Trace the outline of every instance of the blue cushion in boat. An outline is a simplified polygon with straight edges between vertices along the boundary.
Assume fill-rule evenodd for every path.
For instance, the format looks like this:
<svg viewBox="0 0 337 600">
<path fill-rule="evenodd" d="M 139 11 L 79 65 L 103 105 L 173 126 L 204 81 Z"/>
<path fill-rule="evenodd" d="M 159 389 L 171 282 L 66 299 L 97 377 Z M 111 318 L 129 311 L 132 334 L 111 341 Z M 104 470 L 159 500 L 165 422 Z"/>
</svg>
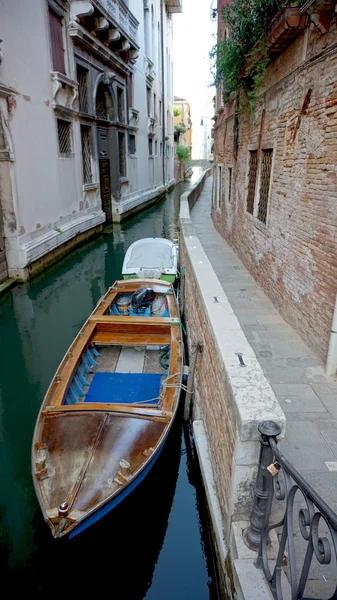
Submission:
<svg viewBox="0 0 337 600">
<path fill-rule="evenodd" d="M 157 404 L 159 395 L 161 374 L 125 373 L 97 372 L 94 375 L 84 402 L 131 403 L 140 402 L 153 404 Z"/>
</svg>

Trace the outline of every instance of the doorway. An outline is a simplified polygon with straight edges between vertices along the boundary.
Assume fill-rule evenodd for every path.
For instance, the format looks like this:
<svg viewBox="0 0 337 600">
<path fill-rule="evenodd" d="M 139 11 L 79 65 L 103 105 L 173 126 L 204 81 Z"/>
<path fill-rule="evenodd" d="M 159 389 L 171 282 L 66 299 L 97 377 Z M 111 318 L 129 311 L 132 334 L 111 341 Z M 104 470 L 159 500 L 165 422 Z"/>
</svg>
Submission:
<svg viewBox="0 0 337 600">
<path fill-rule="evenodd" d="M 110 163 L 109 151 L 108 127 L 98 127 L 97 131 L 98 135 L 99 170 L 102 206 L 102 210 L 105 212 L 107 221 L 112 221 L 111 190 Z"/>
</svg>

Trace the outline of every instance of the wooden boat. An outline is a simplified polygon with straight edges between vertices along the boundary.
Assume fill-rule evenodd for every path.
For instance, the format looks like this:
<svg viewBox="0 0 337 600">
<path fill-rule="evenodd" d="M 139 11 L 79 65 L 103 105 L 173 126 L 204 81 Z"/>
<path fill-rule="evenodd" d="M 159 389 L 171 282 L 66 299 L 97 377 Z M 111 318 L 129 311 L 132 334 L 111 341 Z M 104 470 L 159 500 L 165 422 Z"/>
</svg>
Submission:
<svg viewBox="0 0 337 600">
<path fill-rule="evenodd" d="M 177 411 L 183 370 L 183 344 L 178 304 L 172 285 L 166 281 L 133 279 L 117 281 L 100 301 L 76 337 L 57 370 L 44 399 L 37 419 L 32 446 L 32 475 L 37 496 L 45 519 L 54 537 L 75 536 L 98 520 L 123 500 L 143 479 L 160 453 Z"/>
<path fill-rule="evenodd" d="M 138 240 L 129 246 L 124 259 L 122 269 L 122 274 L 124 279 L 137 278 L 155 278 L 168 281 L 174 283 L 177 276 L 178 266 L 178 250 L 176 245 L 168 239 L 153 237 L 151 238 L 145 238 Z"/>
</svg>

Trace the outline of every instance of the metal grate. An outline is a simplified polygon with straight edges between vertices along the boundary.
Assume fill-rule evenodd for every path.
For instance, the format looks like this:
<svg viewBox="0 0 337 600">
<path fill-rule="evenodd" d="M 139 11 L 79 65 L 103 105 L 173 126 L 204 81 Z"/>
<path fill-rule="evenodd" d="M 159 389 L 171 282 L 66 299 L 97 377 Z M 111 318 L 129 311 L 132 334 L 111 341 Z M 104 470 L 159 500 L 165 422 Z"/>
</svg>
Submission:
<svg viewBox="0 0 337 600">
<path fill-rule="evenodd" d="M 57 118 L 58 137 L 59 149 L 60 154 L 66 155 L 70 155 L 72 151 L 71 134 L 71 123 Z"/>
<path fill-rule="evenodd" d="M 229 167 L 228 170 L 228 202 L 232 201 L 231 200 L 232 190 L 232 167 Z"/>
<path fill-rule="evenodd" d="M 269 191 L 271 170 L 273 151 L 272 149 L 262 151 L 261 177 L 260 190 L 260 195 L 258 209 L 258 214 L 257 218 L 263 223 L 266 224 L 267 218 L 268 205 L 269 197 Z"/>
<path fill-rule="evenodd" d="M 83 174 L 83 179 L 85 184 L 92 182 L 91 155 L 91 127 L 81 125 L 82 154 Z"/>
<path fill-rule="evenodd" d="M 246 208 L 247 212 L 253 215 L 254 211 L 254 204 L 255 192 L 257 173 L 257 163 L 258 165 L 257 154 L 258 154 L 256 150 L 250 152 L 249 175 L 247 203 Z"/>
<path fill-rule="evenodd" d="M 129 153 L 132 155 L 136 153 L 136 137 L 134 134 L 130 134 L 129 137 Z"/>
<path fill-rule="evenodd" d="M 125 146 L 125 135 L 126 134 L 118 132 L 119 152 L 119 163 L 120 177 L 125 177 L 126 175 L 126 167 Z"/>
<path fill-rule="evenodd" d="M 84 68 L 77 64 L 77 78 L 78 82 L 79 104 L 79 108 L 81 112 L 87 113 L 89 110 L 88 83 L 88 74 L 89 74 L 88 70 Z"/>
</svg>

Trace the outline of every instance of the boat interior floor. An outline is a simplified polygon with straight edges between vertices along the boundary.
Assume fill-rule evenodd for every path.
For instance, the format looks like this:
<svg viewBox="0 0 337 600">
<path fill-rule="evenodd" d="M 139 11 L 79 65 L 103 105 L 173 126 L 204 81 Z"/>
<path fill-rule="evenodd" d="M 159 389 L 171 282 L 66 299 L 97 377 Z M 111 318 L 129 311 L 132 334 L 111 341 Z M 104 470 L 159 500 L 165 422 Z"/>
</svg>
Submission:
<svg viewBox="0 0 337 600">
<path fill-rule="evenodd" d="M 79 389 L 73 390 L 72 397 L 78 394 L 77 401 L 86 402 L 140 404 L 158 405 L 161 385 L 167 373 L 168 365 L 168 347 L 162 346 L 119 346 L 96 346 L 96 352 L 95 361 L 90 365 L 90 369 L 85 376 L 85 384 Z M 68 396 L 66 404 L 72 404 Z"/>
</svg>

